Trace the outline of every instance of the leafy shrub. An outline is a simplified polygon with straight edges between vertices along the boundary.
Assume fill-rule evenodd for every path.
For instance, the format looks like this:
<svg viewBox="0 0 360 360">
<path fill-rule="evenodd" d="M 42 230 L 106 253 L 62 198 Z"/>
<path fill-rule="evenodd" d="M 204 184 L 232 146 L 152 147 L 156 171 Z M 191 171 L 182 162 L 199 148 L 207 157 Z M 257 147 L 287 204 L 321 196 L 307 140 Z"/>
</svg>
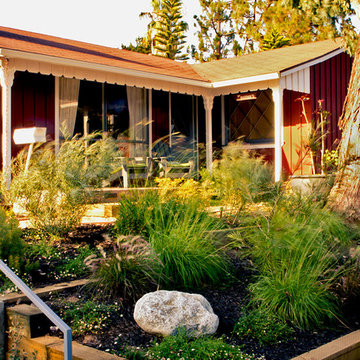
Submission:
<svg viewBox="0 0 360 360">
<path fill-rule="evenodd" d="M 259 342 L 259 344 L 264 345 L 275 344 L 282 341 L 287 341 L 289 336 L 293 331 L 285 322 L 278 319 L 273 314 L 264 314 L 256 309 L 255 310 L 251 310 L 244 313 L 237 322 L 234 327 L 233 333 L 240 339 L 250 338 Z"/>
<path fill-rule="evenodd" d="M 170 198 L 174 198 L 183 201 L 191 201 L 198 200 L 200 205 L 200 202 L 202 206 L 210 205 L 209 204 L 212 198 L 215 194 L 211 181 L 208 178 L 201 182 L 193 179 L 178 178 L 174 179 L 168 178 L 156 178 L 155 181 L 158 187 L 158 192 L 162 201 Z"/>
<path fill-rule="evenodd" d="M 184 332 L 180 331 L 177 335 L 166 337 L 160 344 L 156 344 L 149 349 L 146 358 L 151 360 L 172 359 L 176 360 L 180 359 L 187 360 L 205 360 L 203 359 L 222 360 L 232 359 L 241 360 L 246 360 L 257 359 L 252 355 L 248 355 L 244 353 L 237 347 L 227 344 L 220 339 L 216 339 L 211 337 L 203 337 L 195 339 L 189 339 Z"/>
<path fill-rule="evenodd" d="M 136 299 L 152 287 L 158 284 L 161 273 L 161 263 L 148 242 L 139 237 L 129 236 L 118 238 L 112 254 L 108 256 L 105 252 L 102 253 L 103 257 L 99 259 L 92 255 L 85 259 L 85 263 L 93 270 L 92 280 L 89 284 L 90 288 L 97 291 L 98 295 L 108 296 L 112 297 L 119 296 L 123 299 L 129 297 Z"/>
<path fill-rule="evenodd" d="M 263 157 L 257 157 L 252 153 L 242 148 L 241 143 L 231 143 L 223 150 L 222 158 L 218 161 L 214 162 L 211 178 L 214 184 L 215 190 L 219 199 L 226 204 L 235 207 L 243 207 L 246 202 L 257 202 L 272 199 L 276 193 L 276 187 L 273 180 L 273 171 L 271 167 L 265 163 Z"/>
<path fill-rule="evenodd" d="M 99 304 L 90 300 L 80 304 L 79 303 L 65 302 L 62 306 L 60 313 L 62 318 L 71 328 L 74 335 L 82 335 L 88 333 L 97 333 L 110 324 L 110 319 L 112 314 L 116 313 L 119 309 L 119 305 L 113 305 Z"/>
<path fill-rule="evenodd" d="M 228 264 L 224 254 L 224 249 L 217 247 L 210 233 L 211 230 L 219 229 L 222 225 L 218 220 L 211 217 L 203 211 L 199 211 L 196 203 L 180 203 L 174 200 L 169 200 L 168 202 L 160 203 L 153 209 L 151 218 L 148 219 L 149 227 L 149 241 L 162 262 L 165 284 L 166 287 L 173 287 L 196 288 L 207 282 L 212 283 L 218 282 L 227 272 L 228 268 Z"/>
<path fill-rule="evenodd" d="M 14 217 L 7 215 L 4 209 L 0 208 L 0 259 L 6 262 L 11 267 L 15 269 L 20 270 L 23 260 L 23 256 L 25 248 L 25 244 L 21 237 L 22 232 L 17 221 Z"/>
<path fill-rule="evenodd" d="M 16 204 L 26 211 L 33 226 L 38 229 L 42 229 L 50 235 L 62 236 L 72 229 L 78 224 L 85 211 L 85 206 L 91 199 L 92 189 L 101 186 L 101 181 L 110 174 L 116 153 L 113 141 L 108 138 L 95 140 L 88 146 L 89 141 L 95 139 L 96 134 L 87 138 L 73 139 L 64 141 L 56 155 L 52 144 L 47 144 L 35 149 L 28 171 L 25 173 L 26 152 L 21 151 L 12 163 L 12 180 L 9 190 L 3 185 L 2 192 L 8 203 Z"/>
<path fill-rule="evenodd" d="M 253 302 L 259 306 L 260 311 L 269 314 L 273 313 L 280 319 L 291 322 L 298 327 L 307 328 L 320 325 L 327 318 L 336 318 L 338 309 L 336 299 L 331 290 L 341 273 L 342 268 L 339 262 L 341 255 L 341 246 L 349 242 L 353 234 L 346 226 L 341 218 L 311 200 L 292 197 L 278 200 L 277 204 L 269 215 L 257 218 L 253 226 L 247 226 L 235 236 L 239 241 L 244 256 L 250 256 L 254 262 L 258 272 L 255 282 L 250 287 Z"/>
</svg>

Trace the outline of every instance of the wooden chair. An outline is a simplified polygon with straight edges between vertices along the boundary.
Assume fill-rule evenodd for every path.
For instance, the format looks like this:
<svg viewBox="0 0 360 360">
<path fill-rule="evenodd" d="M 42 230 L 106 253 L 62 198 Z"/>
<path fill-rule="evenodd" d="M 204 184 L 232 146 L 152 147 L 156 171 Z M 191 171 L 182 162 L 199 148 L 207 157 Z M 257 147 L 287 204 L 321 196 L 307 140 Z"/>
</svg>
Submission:
<svg viewBox="0 0 360 360">
<path fill-rule="evenodd" d="M 174 161 L 170 161 L 167 157 L 161 157 L 159 163 L 159 173 L 160 177 L 179 178 L 185 177 L 190 178 L 192 175 L 194 171 L 194 161 L 190 160 L 187 162 Z"/>
<path fill-rule="evenodd" d="M 121 157 L 119 159 L 120 167 L 113 172 L 103 185 L 104 186 L 109 186 L 117 180 L 122 178 L 122 183 L 124 188 L 128 188 L 130 180 L 148 180 L 152 173 L 153 166 L 152 165 L 152 159 L 149 157 L 135 157 L 131 158 Z"/>
</svg>

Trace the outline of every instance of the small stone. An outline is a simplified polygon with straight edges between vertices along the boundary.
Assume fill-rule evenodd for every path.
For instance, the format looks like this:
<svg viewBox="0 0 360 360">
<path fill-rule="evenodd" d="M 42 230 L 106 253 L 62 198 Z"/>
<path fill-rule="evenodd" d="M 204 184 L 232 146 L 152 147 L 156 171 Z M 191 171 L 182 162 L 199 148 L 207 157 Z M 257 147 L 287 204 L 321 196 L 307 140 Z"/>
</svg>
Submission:
<svg viewBox="0 0 360 360">
<path fill-rule="evenodd" d="M 218 328 L 219 322 L 218 316 L 214 314 L 213 310 L 210 304 L 202 295 L 185 293 L 184 292 L 160 290 L 145 295 L 137 301 L 134 311 L 134 318 L 138 325 L 145 331 L 151 334 L 164 336 L 173 335 L 181 328 L 184 328 L 190 336 L 198 336 L 214 334 Z"/>
</svg>

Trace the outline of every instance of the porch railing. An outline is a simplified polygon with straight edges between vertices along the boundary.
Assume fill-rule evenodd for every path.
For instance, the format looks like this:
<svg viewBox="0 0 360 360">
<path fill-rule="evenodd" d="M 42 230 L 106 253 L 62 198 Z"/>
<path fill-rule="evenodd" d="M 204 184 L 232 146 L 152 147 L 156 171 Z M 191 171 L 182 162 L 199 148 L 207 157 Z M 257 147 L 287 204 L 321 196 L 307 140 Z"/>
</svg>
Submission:
<svg viewBox="0 0 360 360">
<path fill-rule="evenodd" d="M 21 280 L 1 259 L 0 262 L 0 269 L 21 291 L 28 297 L 37 308 L 41 311 L 63 332 L 64 336 L 64 360 L 72 360 L 72 332 L 70 327 L 57 315 L 51 309 L 47 304 L 43 301 Z M 4 305 L 0 300 L 0 312 L 4 312 Z M 0 358 L 1 356 L 1 349 L 0 350 Z M 0 318 L 1 320 L 1 313 Z M 0 326 L 1 329 L 1 323 Z"/>
</svg>

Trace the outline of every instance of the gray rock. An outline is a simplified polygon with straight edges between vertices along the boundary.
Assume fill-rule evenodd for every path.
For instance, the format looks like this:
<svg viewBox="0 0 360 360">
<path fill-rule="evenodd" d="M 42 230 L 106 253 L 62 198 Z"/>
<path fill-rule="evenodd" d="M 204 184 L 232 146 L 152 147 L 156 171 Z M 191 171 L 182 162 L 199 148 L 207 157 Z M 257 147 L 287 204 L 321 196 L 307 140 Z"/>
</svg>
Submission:
<svg viewBox="0 0 360 360">
<path fill-rule="evenodd" d="M 138 325 L 145 331 L 151 334 L 164 336 L 173 335 L 181 328 L 184 328 L 189 335 L 194 336 L 209 335 L 215 333 L 219 324 L 219 320 L 217 315 L 215 315 L 210 304 L 202 295 L 185 293 L 183 292 L 159 290 L 161 291 L 152 292 L 145 295 L 137 301 L 134 311 L 134 318 Z"/>
</svg>

